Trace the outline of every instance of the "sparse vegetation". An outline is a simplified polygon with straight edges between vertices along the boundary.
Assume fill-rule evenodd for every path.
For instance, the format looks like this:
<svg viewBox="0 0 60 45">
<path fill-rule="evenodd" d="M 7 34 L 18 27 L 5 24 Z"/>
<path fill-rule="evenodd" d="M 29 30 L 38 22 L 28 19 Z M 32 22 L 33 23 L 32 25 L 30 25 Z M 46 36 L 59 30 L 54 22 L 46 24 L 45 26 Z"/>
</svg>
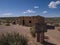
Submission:
<svg viewBox="0 0 60 45">
<path fill-rule="evenodd" d="M 60 25 L 59 24 L 55 24 L 56 27 L 59 27 Z"/>
<path fill-rule="evenodd" d="M 2 34 L 0 37 L 0 45 L 27 45 L 28 41 L 27 37 L 23 36 L 24 35 L 19 35 L 19 33 L 15 33 L 11 34 L 12 33 L 5 33 L 7 34 Z"/>
<path fill-rule="evenodd" d="M 15 25 L 17 23 L 15 22 L 11 23 Z"/>
<path fill-rule="evenodd" d="M 0 21 L 0 25 L 3 25 L 1 23 Z"/>
<path fill-rule="evenodd" d="M 35 34 L 35 27 L 34 26 L 30 28 L 30 32 L 33 37 L 37 36 Z"/>
<path fill-rule="evenodd" d="M 6 26 L 10 26 L 10 23 L 8 19 L 6 22 Z"/>
<path fill-rule="evenodd" d="M 2 22 L 0 20 L 0 25 L 2 25 Z"/>
<path fill-rule="evenodd" d="M 10 26 L 10 23 L 7 23 L 4 25 L 9 26 Z"/>
<path fill-rule="evenodd" d="M 58 28 L 58 31 L 60 31 L 60 28 Z"/>
</svg>

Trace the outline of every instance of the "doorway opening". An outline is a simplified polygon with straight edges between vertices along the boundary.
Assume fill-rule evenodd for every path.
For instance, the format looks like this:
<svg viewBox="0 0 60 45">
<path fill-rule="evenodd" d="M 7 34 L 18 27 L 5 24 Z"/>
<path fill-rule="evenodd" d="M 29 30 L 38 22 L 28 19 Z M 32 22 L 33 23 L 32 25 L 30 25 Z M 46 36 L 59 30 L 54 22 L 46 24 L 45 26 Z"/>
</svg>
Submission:
<svg viewBox="0 0 60 45">
<path fill-rule="evenodd" d="M 23 19 L 23 25 L 25 25 L 25 21 Z"/>
</svg>

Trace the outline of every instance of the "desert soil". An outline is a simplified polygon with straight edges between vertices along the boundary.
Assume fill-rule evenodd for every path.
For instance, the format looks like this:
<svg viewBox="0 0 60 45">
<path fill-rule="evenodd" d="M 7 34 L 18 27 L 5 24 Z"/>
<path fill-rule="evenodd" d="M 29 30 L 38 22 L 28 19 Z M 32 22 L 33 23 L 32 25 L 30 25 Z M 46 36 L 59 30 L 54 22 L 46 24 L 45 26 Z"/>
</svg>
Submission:
<svg viewBox="0 0 60 45">
<path fill-rule="evenodd" d="M 36 42 L 36 38 L 33 38 L 30 33 L 30 27 L 28 27 L 20 25 L 9 25 L 11 26 L 0 25 L 0 34 L 3 33 L 7 33 L 7 32 L 11 33 L 16 32 L 22 35 L 27 36 L 29 41 L 28 44 L 29 45 L 42 45 L 40 43 Z"/>
<path fill-rule="evenodd" d="M 60 28 L 60 27 L 57 27 L 53 30 L 48 30 L 47 33 L 44 34 L 46 35 L 50 38 L 47 40 L 53 44 L 58 45 L 60 45 L 60 31 L 59 33 L 58 28 Z"/>
<path fill-rule="evenodd" d="M 15 32 L 19 32 L 18 33 L 28 37 L 29 40 L 28 45 L 42 45 L 40 43 L 36 42 L 36 38 L 33 38 L 30 33 L 30 27 L 28 27 L 20 25 L 9 25 L 11 26 L 0 25 L 0 34 L 3 33 L 10 32 L 8 33 L 13 32 L 11 33 Z M 60 32 L 58 31 L 57 30 L 57 29 L 53 30 L 47 30 L 49 31 L 44 34 L 49 37 L 47 38 L 49 39 L 47 39 L 45 40 L 49 43 L 45 45 L 60 45 Z"/>
</svg>

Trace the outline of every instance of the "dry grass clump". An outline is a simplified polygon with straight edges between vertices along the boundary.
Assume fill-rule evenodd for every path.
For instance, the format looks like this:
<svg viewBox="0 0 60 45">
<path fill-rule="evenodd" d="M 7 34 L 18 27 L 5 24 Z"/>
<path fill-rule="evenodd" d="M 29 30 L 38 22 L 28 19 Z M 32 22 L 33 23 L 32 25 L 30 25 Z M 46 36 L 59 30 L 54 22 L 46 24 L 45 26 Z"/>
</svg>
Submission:
<svg viewBox="0 0 60 45">
<path fill-rule="evenodd" d="M 30 28 L 30 32 L 33 37 L 37 36 L 35 34 L 35 26 L 34 26 Z"/>
<path fill-rule="evenodd" d="M 58 31 L 60 31 L 60 28 L 58 28 Z"/>
<path fill-rule="evenodd" d="M 19 33 L 15 33 L 11 34 L 9 33 L 5 33 L 7 34 L 2 34 L 0 37 L 0 45 L 27 45 L 28 41 L 27 37 L 23 36 L 24 35 L 19 35 Z"/>
<path fill-rule="evenodd" d="M 10 22 L 11 21 L 7 20 L 5 25 L 8 26 L 10 26 Z"/>
<path fill-rule="evenodd" d="M 10 26 L 10 23 L 7 23 L 4 25 L 9 26 Z"/>
<path fill-rule="evenodd" d="M 55 24 L 56 27 L 59 27 L 60 25 L 59 24 Z"/>
<path fill-rule="evenodd" d="M 16 22 L 11 23 L 14 25 L 16 25 Z"/>
<path fill-rule="evenodd" d="M 3 25 L 1 23 L 0 21 L 0 25 Z"/>
<path fill-rule="evenodd" d="M 0 20 L 0 25 L 2 25 L 2 22 Z"/>
</svg>

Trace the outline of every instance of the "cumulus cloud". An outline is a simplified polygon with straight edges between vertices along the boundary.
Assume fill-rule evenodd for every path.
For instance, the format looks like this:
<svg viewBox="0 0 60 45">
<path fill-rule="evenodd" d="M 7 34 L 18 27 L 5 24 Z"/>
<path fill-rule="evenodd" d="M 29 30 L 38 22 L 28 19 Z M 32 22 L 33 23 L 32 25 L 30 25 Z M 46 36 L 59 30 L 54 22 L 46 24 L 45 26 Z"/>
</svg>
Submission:
<svg viewBox="0 0 60 45">
<path fill-rule="evenodd" d="M 43 14 L 49 13 L 47 11 L 43 11 Z"/>
<path fill-rule="evenodd" d="M 55 1 L 57 2 L 51 1 L 48 6 L 50 7 L 48 8 L 57 8 L 57 4 L 58 6 L 60 3 L 60 1 Z"/>
<path fill-rule="evenodd" d="M 35 13 L 37 11 L 31 10 L 27 9 L 29 10 L 27 10 L 24 12 L 22 13 Z"/>
<path fill-rule="evenodd" d="M 39 6 L 34 6 L 34 8 L 39 8 Z"/>
</svg>

